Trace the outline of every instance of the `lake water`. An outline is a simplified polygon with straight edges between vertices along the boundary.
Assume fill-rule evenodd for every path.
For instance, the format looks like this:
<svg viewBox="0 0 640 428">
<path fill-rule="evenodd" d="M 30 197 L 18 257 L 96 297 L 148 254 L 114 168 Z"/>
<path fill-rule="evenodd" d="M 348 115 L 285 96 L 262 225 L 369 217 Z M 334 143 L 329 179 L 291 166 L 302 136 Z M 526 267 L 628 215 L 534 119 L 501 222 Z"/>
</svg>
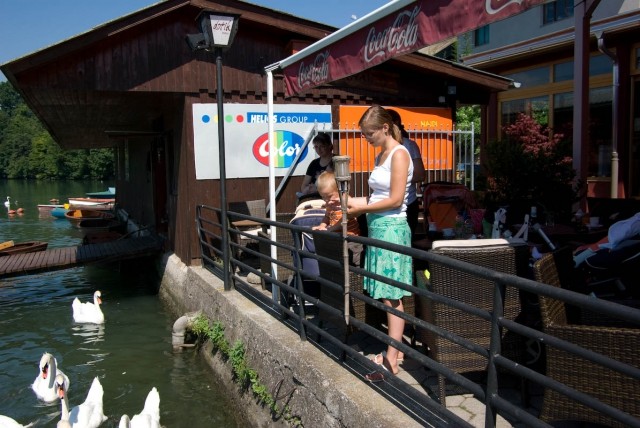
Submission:
<svg viewBox="0 0 640 428">
<path fill-rule="evenodd" d="M 69 400 L 71 407 L 83 402 L 93 378 L 98 376 L 104 389 L 104 412 L 108 419 L 102 426 L 116 427 L 122 414 L 132 415 L 142 410 L 146 396 L 152 387 L 156 386 L 160 395 L 161 424 L 166 427 L 238 427 L 222 388 L 202 358 L 192 351 L 173 353 L 171 345 L 171 329 L 175 319 L 157 295 L 159 280 L 150 265 L 142 269 L 139 264 L 133 269 L 92 266 L 0 280 L 0 415 L 9 416 L 24 424 L 34 422 L 39 426 L 55 426 L 59 419 L 60 403 L 42 404 L 30 388 L 38 373 L 38 363 L 43 352 L 50 352 L 56 357 L 59 367 L 70 377 Z M 81 236 L 66 220 L 38 215 L 37 204 L 46 204 L 53 197 L 64 203 L 69 196 L 82 196 L 87 192 L 106 190 L 111 183 L 87 182 L 39 182 L 0 180 L 0 194 L 2 201 L 8 196 L 26 211 L 21 215 L 9 216 L 5 209 L 0 209 L 0 242 L 39 240 L 48 241 L 50 248 L 76 245 L 81 242 Z M 90 301 L 96 289 L 101 290 L 106 321 L 103 326 L 74 324 L 70 302 L 77 296 L 81 301 Z"/>
</svg>

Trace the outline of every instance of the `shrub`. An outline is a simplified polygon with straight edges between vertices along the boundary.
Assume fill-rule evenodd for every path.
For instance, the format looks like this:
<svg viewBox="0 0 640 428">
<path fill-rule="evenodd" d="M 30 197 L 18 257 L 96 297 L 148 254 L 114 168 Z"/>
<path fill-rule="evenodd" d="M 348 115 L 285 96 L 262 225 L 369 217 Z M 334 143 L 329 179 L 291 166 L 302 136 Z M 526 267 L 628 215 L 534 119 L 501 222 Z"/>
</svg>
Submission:
<svg viewBox="0 0 640 428">
<path fill-rule="evenodd" d="M 571 216 L 572 205 L 578 198 L 581 185 L 576 179 L 576 171 L 572 168 L 571 143 L 561 134 L 553 134 L 544 126 L 538 123 L 530 116 L 520 114 L 514 123 L 503 128 L 507 139 L 490 143 L 486 146 L 485 169 L 487 176 L 487 203 L 495 205 L 507 204 L 521 208 L 536 205 L 542 208 L 543 212 L 551 212 L 561 221 L 568 221 Z"/>
</svg>

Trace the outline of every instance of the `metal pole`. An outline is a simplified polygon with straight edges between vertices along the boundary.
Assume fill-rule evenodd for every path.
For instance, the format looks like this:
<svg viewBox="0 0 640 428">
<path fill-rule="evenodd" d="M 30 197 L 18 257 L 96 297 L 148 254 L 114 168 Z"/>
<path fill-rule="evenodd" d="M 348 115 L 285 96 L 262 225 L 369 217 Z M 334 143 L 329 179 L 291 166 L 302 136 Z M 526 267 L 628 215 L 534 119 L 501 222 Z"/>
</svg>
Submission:
<svg viewBox="0 0 640 428">
<path fill-rule="evenodd" d="M 340 194 L 342 213 L 342 226 L 343 248 L 344 279 L 344 316 L 346 325 L 349 325 L 350 301 L 349 265 L 348 244 L 346 239 L 347 235 L 347 227 L 348 221 L 347 212 L 348 182 L 344 182 L 344 188 L 340 188 Z"/>
<path fill-rule="evenodd" d="M 220 189 L 221 221 L 222 235 L 221 240 L 223 259 L 223 273 L 224 291 L 230 291 L 231 285 L 229 276 L 230 270 L 230 257 L 228 237 L 227 203 L 226 192 L 226 180 L 224 126 L 223 92 L 222 77 L 222 49 L 217 47 L 215 51 L 216 59 L 216 73 L 217 95 L 218 136 L 219 164 L 220 179 L 219 177 Z"/>
</svg>

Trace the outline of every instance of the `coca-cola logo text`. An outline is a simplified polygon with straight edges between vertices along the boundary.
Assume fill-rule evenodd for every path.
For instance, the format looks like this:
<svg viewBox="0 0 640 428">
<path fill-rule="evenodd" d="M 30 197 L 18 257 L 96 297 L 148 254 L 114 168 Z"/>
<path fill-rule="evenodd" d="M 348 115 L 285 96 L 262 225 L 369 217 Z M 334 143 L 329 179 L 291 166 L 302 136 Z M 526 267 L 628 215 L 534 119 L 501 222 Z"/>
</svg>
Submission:
<svg viewBox="0 0 640 428">
<path fill-rule="evenodd" d="M 486 0 L 485 7 L 487 13 L 491 15 L 499 13 L 503 9 L 511 4 L 516 4 L 521 5 L 523 0 L 508 0 L 504 3 L 500 5 L 501 1 L 499 0 Z M 498 3 L 495 5 L 494 7 L 494 3 Z"/>
<path fill-rule="evenodd" d="M 329 56 L 329 52 L 328 50 L 317 55 L 312 63 L 307 65 L 304 61 L 300 65 L 298 75 L 298 84 L 300 88 L 308 86 L 314 86 L 328 80 L 329 70 L 328 60 Z"/>
<path fill-rule="evenodd" d="M 420 11 L 420 6 L 415 6 L 412 11 L 406 10 L 399 13 L 391 26 L 384 29 L 378 32 L 374 26 L 370 29 L 366 40 L 364 52 L 364 58 L 367 63 L 372 61 L 379 56 L 391 56 L 397 53 L 414 50 L 418 35 L 418 27 L 416 19 Z"/>
</svg>

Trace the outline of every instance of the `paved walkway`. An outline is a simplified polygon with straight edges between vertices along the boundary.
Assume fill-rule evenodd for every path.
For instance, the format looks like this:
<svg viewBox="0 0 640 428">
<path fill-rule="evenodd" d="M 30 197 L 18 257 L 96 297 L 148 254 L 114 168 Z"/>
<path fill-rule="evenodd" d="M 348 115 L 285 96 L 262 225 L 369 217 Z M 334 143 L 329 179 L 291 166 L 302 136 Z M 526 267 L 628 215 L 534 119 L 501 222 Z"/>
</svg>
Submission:
<svg viewBox="0 0 640 428">
<path fill-rule="evenodd" d="M 461 388 L 452 383 L 447 383 L 446 408 L 475 427 L 485 427 L 485 405 L 471 394 L 461 392 Z M 417 361 L 407 358 L 399 365 L 400 371 L 396 377 L 415 388 L 418 393 L 427 395 L 433 400 L 438 402 L 438 376 L 433 372 L 421 366 Z M 348 342 L 354 350 L 362 355 L 370 358 L 386 349 L 386 345 L 372 337 L 357 331 L 349 336 Z M 514 377 L 505 379 L 501 375 L 501 386 L 500 395 L 516 406 L 522 407 L 521 394 L 521 384 L 519 379 Z M 530 384 L 529 389 L 530 396 L 529 405 L 526 410 L 532 414 L 538 416 L 542 401 L 542 390 L 534 391 Z M 358 376 L 360 381 L 364 381 L 360 373 L 365 373 L 371 370 L 348 356 L 344 364 L 355 372 L 353 376 Z M 393 397 L 393 387 L 389 388 L 389 382 L 371 385 L 392 400 L 404 401 L 403 397 Z M 315 344 L 324 351 L 340 359 L 341 351 L 324 340 Z M 525 424 L 510 421 L 499 415 L 496 426 L 501 428 L 506 427 L 525 427 Z M 317 326 L 319 322 L 316 308 L 308 307 L 307 318 Z M 325 322 L 322 328 L 336 337 L 341 337 L 341 333 L 338 328 Z M 260 278 L 249 275 L 248 280 L 255 285 L 256 289 L 260 289 Z M 483 382 L 482 376 L 470 378 L 479 383 Z M 416 349 L 423 350 L 421 342 L 416 342 Z M 314 341 L 315 335 L 309 332 L 309 340 Z M 407 396 L 401 391 L 396 389 L 397 394 Z M 270 296 L 271 292 L 263 291 Z M 408 343 L 411 338 L 405 337 Z"/>
</svg>

